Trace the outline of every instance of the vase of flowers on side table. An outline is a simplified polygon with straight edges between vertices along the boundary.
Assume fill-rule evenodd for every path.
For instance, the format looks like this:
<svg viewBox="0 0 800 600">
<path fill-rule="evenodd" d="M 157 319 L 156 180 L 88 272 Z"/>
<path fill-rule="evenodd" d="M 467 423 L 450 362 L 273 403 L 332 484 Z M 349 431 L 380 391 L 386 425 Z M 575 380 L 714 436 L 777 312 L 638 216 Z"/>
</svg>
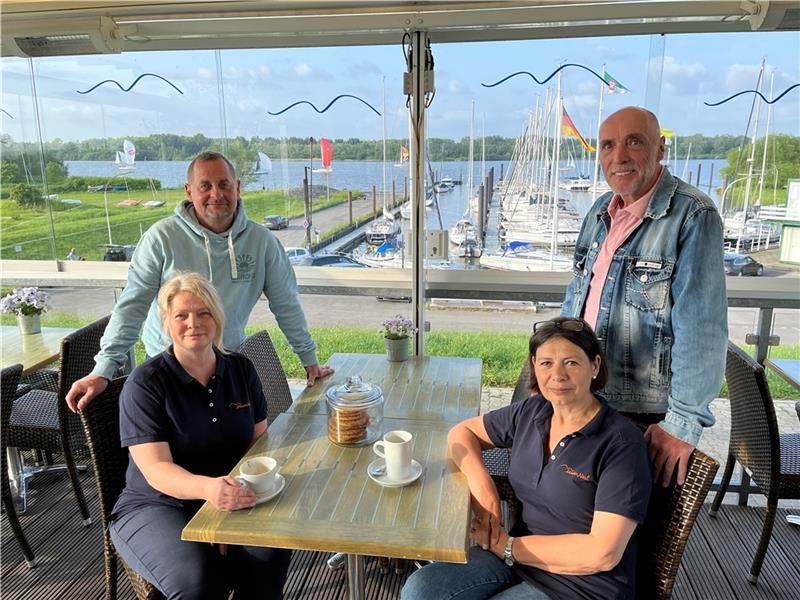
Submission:
<svg viewBox="0 0 800 600">
<path fill-rule="evenodd" d="M 16 288 L 0 300 L 0 312 L 16 314 L 18 324 L 21 334 L 28 335 L 42 332 L 40 317 L 48 308 L 49 295 L 35 287 Z"/>
<path fill-rule="evenodd" d="M 384 336 L 387 355 L 387 359 L 392 362 L 401 362 L 406 360 L 409 355 L 409 345 L 410 337 L 415 334 L 417 330 L 412 321 L 398 314 L 394 317 L 383 321 L 380 331 Z"/>
</svg>

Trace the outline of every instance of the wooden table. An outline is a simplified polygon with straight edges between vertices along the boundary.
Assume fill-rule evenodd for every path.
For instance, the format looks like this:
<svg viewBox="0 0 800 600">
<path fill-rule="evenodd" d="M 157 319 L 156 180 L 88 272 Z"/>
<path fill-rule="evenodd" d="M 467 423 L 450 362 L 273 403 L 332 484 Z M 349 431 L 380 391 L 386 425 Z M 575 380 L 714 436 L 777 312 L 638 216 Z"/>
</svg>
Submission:
<svg viewBox="0 0 800 600">
<path fill-rule="evenodd" d="M 769 368 L 796 389 L 800 390 L 800 360 L 796 359 L 772 359 L 768 358 L 764 360 L 764 365 Z"/>
<path fill-rule="evenodd" d="M 37 334 L 21 335 L 18 326 L 0 326 L 0 343 L 2 347 L 2 369 L 20 362 L 23 366 L 23 375 L 27 375 L 53 362 L 59 358 L 61 349 L 61 341 L 68 335 L 74 332 L 76 328 L 65 328 L 43 327 L 41 333 Z"/>
<path fill-rule="evenodd" d="M 427 356 L 413 357 L 403 362 L 389 362 L 384 354 L 334 353 L 326 363 L 335 368 L 334 375 L 305 390 L 295 401 L 289 411 L 296 414 L 326 414 L 325 392 L 329 387 L 343 385 L 349 376 L 360 375 L 364 381 L 381 386 L 385 401 L 384 415 L 388 417 L 421 420 L 434 420 L 455 423 L 469 417 L 478 415 L 480 410 L 482 361 L 477 358 Z"/>
<path fill-rule="evenodd" d="M 465 477 L 447 457 L 446 434 L 452 424 L 434 420 L 384 419 L 384 430 L 405 429 L 414 433 L 413 457 L 423 465 L 423 473 L 417 481 L 403 488 L 385 488 L 372 481 L 367 474 L 367 467 L 376 457 L 370 446 L 347 448 L 330 443 L 327 438 L 327 419 L 325 415 L 283 413 L 270 425 L 267 436 L 260 438 L 246 456 L 269 454 L 277 459 L 286 482 L 284 490 L 273 499 L 251 509 L 233 512 L 220 512 L 207 503 L 183 529 L 183 540 L 348 553 L 349 598 L 364 598 L 362 555 L 395 557 L 465 563 L 467 558 L 470 499 Z M 231 474 L 238 474 L 238 464 Z"/>
</svg>

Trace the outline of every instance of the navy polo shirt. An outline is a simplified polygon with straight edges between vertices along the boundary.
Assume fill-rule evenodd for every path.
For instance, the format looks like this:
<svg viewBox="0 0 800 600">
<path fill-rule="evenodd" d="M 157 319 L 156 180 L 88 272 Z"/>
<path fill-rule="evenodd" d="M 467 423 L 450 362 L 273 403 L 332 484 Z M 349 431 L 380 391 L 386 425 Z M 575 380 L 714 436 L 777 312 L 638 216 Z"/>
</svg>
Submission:
<svg viewBox="0 0 800 600">
<path fill-rule="evenodd" d="M 561 439 L 552 454 L 547 453 L 552 405 L 540 394 L 484 415 L 485 428 L 494 446 L 511 448 L 509 480 L 523 507 L 522 523 L 518 523 L 512 534 L 522 536 L 529 534 L 550 535 L 590 532 L 594 511 L 609 512 L 627 517 L 641 524 L 646 516 L 652 481 L 651 469 L 644 436 L 632 423 L 612 409 L 600 397 L 601 409 L 585 427 Z M 534 567 L 518 565 L 518 573 L 554 598 L 616 599 L 633 598 L 635 591 L 636 537 L 634 533 L 619 564 L 610 571 L 582 576 L 557 575 Z"/>
<path fill-rule="evenodd" d="M 150 359 L 134 370 L 124 385 L 120 399 L 120 436 L 123 447 L 153 442 L 168 442 L 174 463 L 192 473 L 213 477 L 227 475 L 241 458 L 251 443 L 255 424 L 267 418 L 267 405 L 254 365 L 245 357 L 236 353 L 224 354 L 215 349 L 217 360 L 216 370 L 206 387 L 189 375 L 176 359 L 171 348 Z M 181 507 L 188 503 L 157 491 L 149 485 L 134 461 L 130 459 L 126 475 L 126 486 L 115 506 L 113 517 L 120 516 L 133 509 L 155 503 Z M 188 501 L 192 507 L 200 503 Z"/>
</svg>

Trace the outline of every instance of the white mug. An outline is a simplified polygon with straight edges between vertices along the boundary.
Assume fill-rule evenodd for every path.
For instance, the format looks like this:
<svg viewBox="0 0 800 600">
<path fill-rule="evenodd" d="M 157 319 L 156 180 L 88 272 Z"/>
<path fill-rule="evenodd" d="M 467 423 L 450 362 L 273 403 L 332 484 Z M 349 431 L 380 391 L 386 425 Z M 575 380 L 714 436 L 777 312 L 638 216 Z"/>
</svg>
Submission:
<svg viewBox="0 0 800 600">
<path fill-rule="evenodd" d="M 377 441 L 373 446 L 373 452 L 384 459 L 386 464 L 386 475 L 388 479 L 400 481 L 409 477 L 411 473 L 412 447 L 412 441 L 413 437 L 411 433 L 403 430 L 396 430 L 385 433 L 382 440 Z"/>
<path fill-rule="evenodd" d="M 263 494 L 272 490 L 277 482 L 278 472 L 278 463 L 274 458 L 265 456 L 257 456 L 247 460 L 239 467 L 240 479 L 244 480 L 247 487 L 257 495 Z"/>
</svg>

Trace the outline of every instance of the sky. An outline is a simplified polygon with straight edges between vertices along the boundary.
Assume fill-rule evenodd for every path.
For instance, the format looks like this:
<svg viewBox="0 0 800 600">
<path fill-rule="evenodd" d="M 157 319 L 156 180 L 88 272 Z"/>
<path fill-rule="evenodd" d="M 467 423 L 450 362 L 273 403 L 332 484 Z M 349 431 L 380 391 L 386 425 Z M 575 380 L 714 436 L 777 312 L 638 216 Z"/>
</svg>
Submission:
<svg viewBox="0 0 800 600">
<path fill-rule="evenodd" d="M 402 95 L 403 51 L 399 42 L 390 46 L 292 49 L 226 50 L 218 54 L 223 76 L 220 84 L 215 51 L 131 52 L 126 54 L 38 59 L 33 62 L 44 138 L 68 140 L 146 135 L 156 133 L 278 137 L 282 136 L 381 139 L 385 128 L 388 139 L 408 137 L 406 98 Z M 754 33 L 617 37 L 447 44 L 433 44 L 436 93 L 428 113 L 428 137 L 460 139 L 470 135 L 471 121 L 476 139 L 484 134 L 511 137 L 521 134 L 527 116 L 547 88 L 522 75 L 492 88 L 482 87 L 518 71 L 529 71 L 542 80 L 563 63 L 579 63 L 600 73 L 602 65 L 632 93 L 605 95 L 603 115 L 629 104 L 647 106 L 657 113 L 663 126 L 680 135 L 745 134 L 752 104 L 752 93 L 713 108 L 703 105 L 755 87 L 762 59 L 766 60 L 765 96 L 774 98 L 800 80 L 800 32 L 758 32 Z M 27 59 L 1 58 L 2 81 L 2 131 L 16 139 L 36 139 Z M 594 137 L 597 124 L 600 82 L 591 73 L 569 66 L 563 70 L 562 89 L 565 108 L 585 137 Z M 800 88 L 796 88 L 773 105 L 771 131 L 800 135 Z M 663 83 L 658 104 L 646 88 L 652 41 L 663 40 Z M 307 105 L 300 105 L 279 116 L 268 115 L 300 100 L 308 100 L 321 109 L 340 93 L 358 96 L 387 116 L 381 118 L 359 101 L 343 97 L 322 115 Z M 171 81 L 183 94 L 156 78 L 145 77 L 127 94 L 112 84 L 104 84 L 85 96 L 76 92 L 111 78 L 128 87 L 142 73 L 155 73 Z M 765 128 L 767 105 L 761 102 L 761 136 Z M 220 88 L 224 93 L 224 110 L 220 101 Z M 773 94 L 768 85 L 774 72 Z"/>
</svg>

